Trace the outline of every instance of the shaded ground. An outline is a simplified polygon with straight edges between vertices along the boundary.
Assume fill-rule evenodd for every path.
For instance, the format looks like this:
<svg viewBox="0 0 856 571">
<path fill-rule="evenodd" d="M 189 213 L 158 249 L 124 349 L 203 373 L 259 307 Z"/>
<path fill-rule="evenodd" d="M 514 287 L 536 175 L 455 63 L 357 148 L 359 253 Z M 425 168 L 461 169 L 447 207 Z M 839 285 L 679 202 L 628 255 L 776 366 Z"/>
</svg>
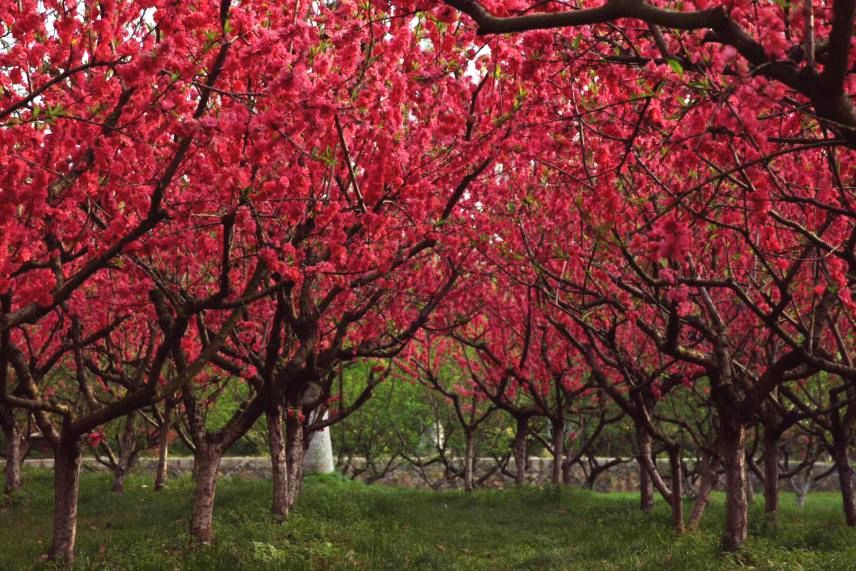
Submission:
<svg viewBox="0 0 856 571">
<path fill-rule="evenodd" d="M 721 496 L 716 496 L 701 531 L 676 538 L 669 528 L 669 513 L 662 501 L 651 514 L 640 514 L 635 494 L 599 494 L 577 490 L 531 489 L 477 492 L 469 496 L 457 491 L 437 492 L 363 485 L 333 477 L 309 478 L 298 508 L 286 526 L 268 523 L 269 491 L 268 482 L 223 479 L 218 489 L 216 515 L 217 545 L 206 549 L 188 549 L 187 527 L 192 483 L 186 478 L 171 482 L 170 489 L 154 494 L 148 477 L 129 477 L 125 496 L 111 494 L 109 477 L 104 474 L 86 474 L 83 479 L 77 569 L 196 569 L 200 570 L 315 569 L 497 569 L 583 569 L 591 571 L 637 569 L 856 569 L 856 530 L 845 529 L 837 494 L 810 494 L 805 511 L 796 509 L 792 496 L 784 495 L 782 513 L 776 526 L 765 520 L 759 506 L 752 515 L 752 538 L 740 557 L 718 555 L 718 539 L 723 515 Z M 27 471 L 24 491 L 0 506 L 0 570 L 50 568 L 38 559 L 48 541 L 51 499 L 51 475 L 43 471 Z"/>
</svg>

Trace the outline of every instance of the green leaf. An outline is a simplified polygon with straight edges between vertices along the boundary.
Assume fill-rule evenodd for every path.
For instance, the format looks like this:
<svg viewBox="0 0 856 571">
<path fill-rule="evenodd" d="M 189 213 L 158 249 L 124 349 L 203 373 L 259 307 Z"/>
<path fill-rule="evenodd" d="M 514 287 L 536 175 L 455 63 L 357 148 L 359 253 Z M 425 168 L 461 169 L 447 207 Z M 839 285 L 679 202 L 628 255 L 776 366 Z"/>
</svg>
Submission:
<svg viewBox="0 0 856 571">
<path fill-rule="evenodd" d="M 684 68 L 678 60 L 670 58 L 666 61 L 671 69 L 680 76 L 683 77 L 684 73 Z"/>
</svg>

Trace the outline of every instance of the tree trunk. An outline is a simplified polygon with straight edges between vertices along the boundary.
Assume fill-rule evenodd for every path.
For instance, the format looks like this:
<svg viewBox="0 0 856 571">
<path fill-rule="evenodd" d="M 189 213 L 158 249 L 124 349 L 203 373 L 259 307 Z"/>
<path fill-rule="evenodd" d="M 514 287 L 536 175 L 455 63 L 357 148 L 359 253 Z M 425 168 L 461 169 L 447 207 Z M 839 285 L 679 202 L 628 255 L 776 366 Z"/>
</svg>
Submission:
<svg viewBox="0 0 856 571">
<path fill-rule="evenodd" d="M 191 542 L 203 545 L 210 545 L 213 540 L 213 515 L 217 475 L 223 451 L 213 445 L 198 442 L 194 457 L 194 468 L 196 475 L 196 489 L 194 497 L 190 530 Z"/>
<path fill-rule="evenodd" d="M 810 464 L 806 470 L 802 475 L 796 474 L 790 477 L 789 481 L 796 496 L 797 507 L 800 509 L 804 508 L 807 496 L 813 484 L 813 465 Z"/>
<path fill-rule="evenodd" d="M 654 487 L 660 494 L 663 499 L 671 505 L 672 499 L 672 492 L 663 480 L 656 465 L 656 458 L 654 454 L 650 436 L 642 427 L 638 427 L 638 432 L 640 439 L 640 449 L 645 451 L 639 458 L 647 472 L 650 479 Z"/>
<path fill-rule="evenodd" d="M 117 464 L 114 468 L 114 480 L 113 491 L 117 493 L 124 493 L 125 488 L 124 484 L 126 476 L 132 468 L 138 451 L 138 447 L 136 425 L 137 414 L 133 412 L 126 416 L 124 428 L 118 438 L 119 452 L 117 460 Z"/>
<path fill-rule="evenodd" d="M 642 463 L 640 461 L 639 466 L 640 490 L 640 509 L 644 512 L 648 512 L 653 508 L 654 502 L 654 488 L 647 471 Z"/>
<path fill-rule="evenodd" d="M 764 511 L 768 514 L 777 514 L 779 506 L 779 454 L 778 439 L 775 434 L 767 434 L 765 430 L 764 443 Z"/>
<path fill-rule="evenodd" d="M 193 482 L 198 482 L 198 463 L 196 453 L 194 450 L 194 455 L 192 459 L 191 472 L 191 478 Z"/>
<path fill-rule="evenodd" d="M 112 490 L 115 493 L 123 494 L 125 490 L 125 484 L 126 468 L 122 466 L 117 466 L 114 471 L 114 480 Z"/>
<path fill-rule="evenodd" d="M 804 509 L 805 504 L 807 497 L 808 490 L 802 487 L 795 490 L 796 500 L 797 507 L 801 510 Z"/>
<path fill-rule="evenodd" d="M 687 525 L 689 529 L 696 529 L 698 526 L 709 502 L 710 496 L 713 489 L 718 481 L 716 461 L 707 453 L 703 453 L 701 469 L 701 482 L 693 509 Z"/>
<path fill-rule="evenodd" d="M 527 453 L 528 417 L 517 417 L 517 427 L 513 444 L 513 453 L 515 461 L 515 486 L 521 486 L 526 483 L 527 471 Z"/>
<path fill-rule="evenodd" d="M 472 492 L 474 487 L 473 480 L 474 447 L 474 435 L 472 431 L 465 431 L 466 444 L 464 462 L 464 490 L 467 492 Z"/>
<path fill-rule="evenodd" d="M 158 458 L 154 486 L 154 491 L 161 491 L 166 485 L 168 478 L 169 433 L 172 420 L 172 413 L 173 407 L 168 403 L 165 408 L 161 426 L 159 427 L 158 440 Z"/>
<path fill-rule="evenodd" d="M 23 450 L 22 443 L 23 437 L 14 421 L 10 425 L 3 428 L 4 435 L 6 442 L 6 452 L 5 479 L 4 490 L 5 494 L 10 494 L 20 489 L 21 485 L 21 465 L 23 458 Z"/>
<path fill-rule="evenodd" d="M 672 495 L 671 502 L 673 527 L 678 534 L 684 532 L 683 509 L 683 493 L 682 489 L 683 483 L 680 446 L 669 450 L 669 459 L 671 479 L 671 491 Z"/>
<path fill-rule="evenodd" d="M 288 518 L 288 469 L 286 455 L 286 441 L 283 423 L 283 410 L 282 405 L 275 405 L 266 412 L 269 442 L 269 447 L 271 458 L 273 496 L 272 503 L 272 514 L 275 521 L 281 524 Z"/>
<path fill-rule="evenodd" d="M 844 513 L 846 522 L 849 527 L 856 527 L 856 498 L 854 498 L 853 470 L 850 464 L 847 446 L 847 440 L 844 434 L 834 431 L 833 434 L 833 457 L 839 478 L 839 484 L 842 496 Z"/>
<path fill-rule="evenodd" d="M 752 478 L 753 472 L 747 467 L 746 476 L 745 480 L 746 490 L 746 494 L 747 506 L 755 506 L 755 491 Z"/>
<path fill-rule="evenodd" d="M 721 417 L 721 424 L 720 431 L 726 480 L 726 527 L 722 545 L 726 551 L 736 551 L 740 549 L 748 535 L 747 475 L 746 470 L 745 444 L 746 440 L 745 427 L 735 419 Z"/>
<path fill-rule="evenodd" d="M 648 512 L 653 508 L 654 502 L 654 488 L 652 480 L 645 466 L 645 457 L 650 460 L 652 452 L 652 445 L 650 436 L 642 429 L 638 433 L 639 456 L 637 460 L 639 467 L 640 489 L 640 509 L 644 512 Z"/>
<path fill-rule="evenodd" d="M 298 496 L 302 480 L 303 461 L 304 451 L 304 433 L 302 423 L 296 414 L 288 414 L 286 417 L 286 451 L 287 473 L 287 501 L 289 510 L 294 504 Z"/>
<path fill-rule="evenodd" d="M 568 457 L 568 453 L 565 454 L 565 459 L 562 464 L 562 479 L 563 485 L 570 486 L 573 482 L 573 471 L 572 473 L 573 464 L 569 462 L 573 459 Z"/>
<path fill-rule="evenodd" d="M 564 448 L 564 420 L 552 421 L 552 432 L 553 462 L 551 476 L 551 481 L 553 485 L 558 486 L 562 484 L 562 464 Z"/>
<path fill-rule="evenodd" d="M 48 552 L 48 558 L 55 561 L 59 561 L 69 564 L 73 561 L 76 535 L 81 459 L 81 444 L 79 438 L 63 435 L 55 451 L 54 474 L 54 499 L 53 532 L 52 542 Z"/>
</svg>

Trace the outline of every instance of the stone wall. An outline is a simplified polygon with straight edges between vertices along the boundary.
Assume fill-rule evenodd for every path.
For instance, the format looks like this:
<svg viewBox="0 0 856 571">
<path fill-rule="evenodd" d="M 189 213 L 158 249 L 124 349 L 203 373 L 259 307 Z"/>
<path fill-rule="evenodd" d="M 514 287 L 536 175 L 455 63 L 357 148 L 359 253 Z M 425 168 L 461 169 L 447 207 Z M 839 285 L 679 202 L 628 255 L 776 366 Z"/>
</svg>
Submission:
<svg viewBox="0 0 856 571">
<path fill-rule="evenodd" d="M 595 482 L 593 490 L 603 492 L 631 492 L 639 490 L 639 467 L 634 459 L 611 467 L 600 473 Z M 424 475 L 406 463 L 375 482 L 383 484 L 410 487 L 426 487 L 441 480 L 443 476 L 443 466 L 435 466 L 425 469 Z M 550 458 L 530 457 L 527 481 L 531 484 L 540 485 L 550 482 L 553 462 Z M 836 471 L 832 472 L 811 486 L 811 491 L 837 491 L 839 487 Z M 486 487 L 500 488 L 513 484 L 513 477 L 495 472 L 481 484 Z M 476 481 L 496 466 L 493 459 L 481 458 L 476 464 Z M 582 486 L 586 481 L 586 476 L 580 463 L 572 467 L 571 485 Z M 670 482 L 669 469 L 667 461 L 658 461 L 658 467 L 665 482 Z M 813 474 L 821 474 L 830 469 L 831 465 L 827 463 L 816 463 Z M 763 484 L 754 475 L 750 474 L 754 489 L 760 493 Z M 459 477 L 450 484 L 442 483 L 438 488 L 461 487 L 462 483 Z M 362 462 L 354 461 L 355 469 L 347 470 L 346 475 L 353 476 L 362 466 Z M 781 489 L 791 491 L 787 480 L 780 482 Z M 691 495 L 694 483 L 688 481 L 684 487 Z M 511 473 L 515 473 L 513 458 L 506 469 Z M 609 462 L 611 458 L 599 458 L 600 465 Z M 723 489 L 724 477 L 720 477 L 718 489 Z M 359 474 L 356 479 L 366 479 L 365 474 Z"/>
<path fill-rule="evenodd" d="M 439 488 L 457 487 L 461 485 L 460 479 L 442 483 L 443 471 L 442 466 L 432 465 L 421 472 L 409 464 L 403 463 L 375 483 L 409 487 L 427 487 L 432 484 Z M 635 460 L 614 466 L 599 475 L 594 490 L 605 492 L 636 491 L 639 485 L 639 470 Z M 220 474 L 224 476 L 254 479 L 269 479 L 271 475 L 269 457 L 226 457 L 221 461 Z M 529 483 L 539 485 L 549 481 L 552 468 L 552 460 L 532 456 L 529 460 Z M 193 461 L 191 457 L 171 457 L 168 469 L 171 476 L 191 473 Z M 495 471 L 481 484 L 486 487 L 499 488 L 510 485 L 513 480 L 508 476 Z M 838 489 L 837 475 L 834 471 L 813 486 L 811 491 L 830 491 Z M 476 464 L 476 480 L 496 467 L 493 459 L 481 458 Z M 368 474 L 355 475 L 364 465 L 364 461 L 358 458 L 351 461 L 351 466 L 346 472 L 347 476 L 365 480 Z M 53 469 L 53 459 L 29 459 L 24 462 L 27 467 Z M 154 471 L 157 460 L 153 458 L 141 458 L 136 466 L 135 471 Z M 586 479 L 581 466 L 575 465 L 572 472 L 572 485 L 582 485 Z M 92 458 L 84 458 L 84 470 L 106 470 Z M 830 468 L 829 464 L 817 463 L 814 474 L 820 474 Z M 661 462 L 660 468 L 664 477 L 668 482 L 668 466 Z M 760 482 L 753 478 L 756 490 L 761 491 Z M 513 459 L 507 468 L 509 472 L 514 473 Z M 782 489 L 791 489 L 787 482 L 781 482 Z M 610 459 L 599 459 L 603 464 Z"/>
</svg>

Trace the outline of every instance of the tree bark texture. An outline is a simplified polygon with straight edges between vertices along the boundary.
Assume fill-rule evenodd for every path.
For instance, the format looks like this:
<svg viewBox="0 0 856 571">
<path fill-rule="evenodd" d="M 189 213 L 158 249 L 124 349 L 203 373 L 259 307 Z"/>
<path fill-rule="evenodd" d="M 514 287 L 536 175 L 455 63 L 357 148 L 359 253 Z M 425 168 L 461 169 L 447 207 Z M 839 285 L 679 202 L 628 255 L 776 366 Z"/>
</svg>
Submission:
<svg viewBox="0 0 856 571">
<path fill-rule="evenodd" d="M 723 542 L 724 549 L 728 551 L 736 551 L 741 548 L 748 535 L 748 508 L 746 458 L 745 454 L 746 438 L 745 427 L 734 419 L 722 417 L 720 431 L 726 482 L 726 527 Z"/>
<path fill-rule="evenodd" d="M 288 516 L 288 471 L 286 455 L 286 440 L 284 430 L 284 417 L 282 405 L 275 405 L 266 411 L 272 474 L 272 486 L 273 490 L 272 505 L 272 514 L 275 521 L 284 522 Z"/>
<path fill-rule="evenodd" d="M 73 561 L 76 537 L 81 459 L 82 459 L 80 438 L 63 435 L 55 451 L 54 476 L 54 498 L 53 535 L 48 554 L 50 560 L 61 562 L 69 564 Z"/>
<path fill-rule="evenodd" d="M 196 476 L 196 487 L 193 504 L 190 529 L 191 542 L 205 546 L 211 544 L 214 538 L 213 521 L 213 514 L 216 491 L 217 474 L 223 452 L 214 445 L 199 443 L 197 447 L 194 465 Z"/>
</svg>

